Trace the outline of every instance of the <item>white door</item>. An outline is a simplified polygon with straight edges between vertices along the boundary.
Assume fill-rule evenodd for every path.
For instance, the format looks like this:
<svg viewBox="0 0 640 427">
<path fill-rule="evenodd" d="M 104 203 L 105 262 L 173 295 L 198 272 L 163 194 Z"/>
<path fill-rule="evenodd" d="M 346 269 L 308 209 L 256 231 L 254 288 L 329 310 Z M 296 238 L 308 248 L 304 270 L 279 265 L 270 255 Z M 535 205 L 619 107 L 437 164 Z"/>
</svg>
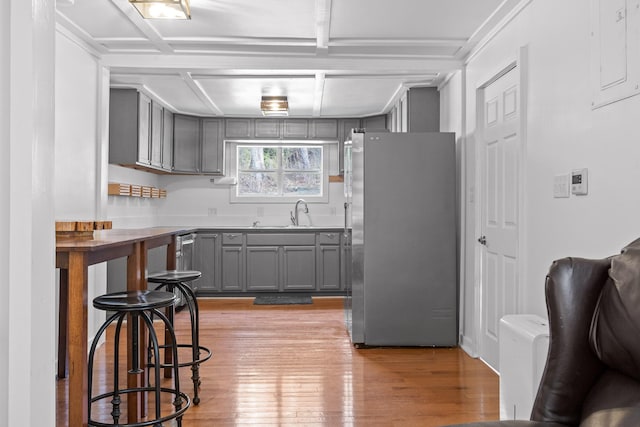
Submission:
<svg viewBox="0 0 640 427">
<path fill-rule="evenodd" d="M 518 272 L 518 197 L 520 130 L 520 122 L 518 80 L 518 71 L 514 68 L 484 88 L 484 107 L 481 151 L 484 158 L 484 166 L 482 186 L 482 236 L 479 240 L 482 245 L 482 272 L 481 293 L 482 297 L 480 357 L 495 370 L 499 370 L 498 329 L 500 319 L 503 315 L 515 313 L 517 308 Z"/>
</svg>

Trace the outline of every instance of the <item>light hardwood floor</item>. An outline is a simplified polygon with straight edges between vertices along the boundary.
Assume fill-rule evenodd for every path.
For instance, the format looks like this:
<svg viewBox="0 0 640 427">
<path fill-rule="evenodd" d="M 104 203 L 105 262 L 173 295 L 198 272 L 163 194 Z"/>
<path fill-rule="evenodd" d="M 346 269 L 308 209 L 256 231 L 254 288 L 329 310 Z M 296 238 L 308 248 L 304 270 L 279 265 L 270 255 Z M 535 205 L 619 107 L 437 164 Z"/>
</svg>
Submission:
<svg viewBox="0 0 640 427">
<path fill-rule="evenodd" d="M 214 351 L 213 358 L 201 366 L 201 403 L 188 409 L 183 420 L 184 427 L 235 426 L 438 426 L 445 424 L 498 418 L 498 377 L 487 366 L 456 348 L 378 348 L 356 349 L 351 345 L 344 324 L 342 298 L 315 298 L 312 305 L 255 306 L 252 299 L 225 299 L 199 299 L 201 314 L 201 343 Z M 107 361 L 112 356 L 104 345 L 97 354 L 98 389 L 110 388 L 111 369 Z M 58 381 L 58 427 L 66 426 L 66 380 Z M 185 310 L 177 314 L 177 331 L 179 335 L 187 334 L 188 314 Z M 181 388 L 191 396 L 190 373 L 187 368 L 180 375 Z"/>
</svg>

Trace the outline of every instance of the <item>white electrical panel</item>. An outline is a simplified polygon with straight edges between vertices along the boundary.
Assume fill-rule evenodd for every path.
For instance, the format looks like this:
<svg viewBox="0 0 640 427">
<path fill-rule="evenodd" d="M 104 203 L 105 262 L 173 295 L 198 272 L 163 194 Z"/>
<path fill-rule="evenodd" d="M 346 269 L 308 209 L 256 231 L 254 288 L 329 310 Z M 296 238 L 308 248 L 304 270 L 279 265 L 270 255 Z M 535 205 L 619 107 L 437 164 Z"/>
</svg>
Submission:
<svg viewBox="0 0 640 427">
<path fill-rule="evenodd" d="M 588 170 L 586 168 L 582 169 L 573 170 L 571 174 L 571 193 L 575 195 L 584 195 L 588 194 Z"/>
</svg>

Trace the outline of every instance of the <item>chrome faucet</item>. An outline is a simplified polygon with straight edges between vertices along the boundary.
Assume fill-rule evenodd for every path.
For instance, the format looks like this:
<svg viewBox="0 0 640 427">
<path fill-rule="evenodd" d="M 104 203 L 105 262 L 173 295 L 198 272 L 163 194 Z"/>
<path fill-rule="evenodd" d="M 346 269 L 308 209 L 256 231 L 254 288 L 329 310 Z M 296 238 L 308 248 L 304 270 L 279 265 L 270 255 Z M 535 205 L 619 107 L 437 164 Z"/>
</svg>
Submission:
<svg viewBox="0 0 640 427">
<path fill-rule="evenodd" d="M 298 214 L 299 210 L 299 206 L 301 203 L 304 204 L 304 213 L 309 213 L 309 211 L 307 203 L 304 199 L 298 199 L 296 203 L 294 212 L 290 212 L 292 225 L 297 226 L 299 225 L 299 216 Z"/>
</svg>

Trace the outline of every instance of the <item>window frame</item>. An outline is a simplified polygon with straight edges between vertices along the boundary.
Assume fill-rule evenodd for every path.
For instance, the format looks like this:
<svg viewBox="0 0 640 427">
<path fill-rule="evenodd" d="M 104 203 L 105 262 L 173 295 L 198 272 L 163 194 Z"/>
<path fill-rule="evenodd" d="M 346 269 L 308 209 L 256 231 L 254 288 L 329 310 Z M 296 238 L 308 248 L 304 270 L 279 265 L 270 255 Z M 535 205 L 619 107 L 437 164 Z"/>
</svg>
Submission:
<svg viewBox="0 0 640 427">
<path fill-rule="evenodd" d="M 231 141 L 225 141 L 226 148 L 227 176 L 232 177 L 237 184 L 230 187 L 230 203 L 278 204 L 279 203 L 285 204 L 294 203 L 302 197 L 309 203 L 329 203 L 329 151 L 327 144 L 335 144 L 335 141 L 308 140 L 290 140 L 286 141 L 278 140 L 233 140 Z M 321 195 L 316 196 L 307 194 L 301 195 L 285 196 L 281 195 L 275 196 L 242 196 L 238 195 L 238 177 L 237 150 L 238 146 L 249 146 L 251 145 L 258 147 L 276 147 L 280 148 L 306 146 L 317 146 L 322 148 Z M 278 174 L 286 173 L 279 164 Z"/>
</svg>

